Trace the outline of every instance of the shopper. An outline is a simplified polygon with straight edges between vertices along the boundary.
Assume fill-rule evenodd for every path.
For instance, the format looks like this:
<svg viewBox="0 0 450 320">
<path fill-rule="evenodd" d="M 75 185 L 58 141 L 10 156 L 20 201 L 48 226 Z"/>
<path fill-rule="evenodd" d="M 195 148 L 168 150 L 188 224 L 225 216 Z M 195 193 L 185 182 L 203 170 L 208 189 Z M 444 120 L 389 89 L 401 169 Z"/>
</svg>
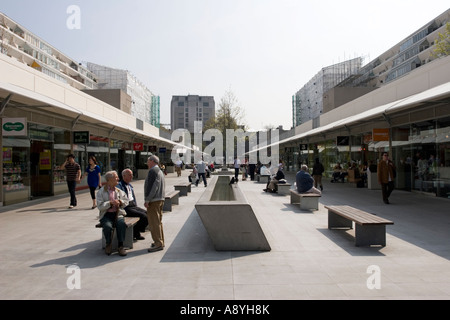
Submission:
<svg viewBox="0 0 450 320">
<path fill-rule="evenodd" d="M 81 172 L 80 165 L 75 162 L 75 157 L 73 154 L 69 154 L 67 157 L 65 162 L 60 167 L 61 170 L 66 170 L 66 180 L 70 197 L 70 201 L 69 210 L 77 206 L 77 200 L 75 192 L 77 183 L 80 183 L 81 179 Z"/>
<path fill-rule="evenodd" d="M 381 186 L 383 202 L 386 204 L 389 204 L 389 197 L 394 189 L 395 167 L 393 163 L 389 158 L 387 151 L 382 154 L 382 160 L 378 164 L 377 171 L 378 181 Z"/>
<path fill-rule="evenodd" d="M 87 175 L 87 180 L 91 196 L 92 202 L 93 200 L 92 209 L 94 209 L 97 207 L 96 202 L 96 196 L 95 191 L 97 188 L 101 189 L 101 171 L 100 167 L 99 167 L 96 159 L 95 156 L 90 156 L 88 161 L 89 165 L 86 169 L 84 176 L 85 178 Z"/>
</svg>

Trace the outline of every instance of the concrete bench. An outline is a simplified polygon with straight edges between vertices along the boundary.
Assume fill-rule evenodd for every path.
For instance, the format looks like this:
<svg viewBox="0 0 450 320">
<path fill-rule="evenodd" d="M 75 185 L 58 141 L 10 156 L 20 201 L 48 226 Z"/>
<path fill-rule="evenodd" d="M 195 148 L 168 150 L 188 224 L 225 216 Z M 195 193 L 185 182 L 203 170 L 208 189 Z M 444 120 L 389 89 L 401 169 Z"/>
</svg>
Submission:
<svg viewBox="0 0 450 320">
<path fill-rule="evenodd" d="M 179 203 L 179 197 L 180 191 L 178 190 L 174 190 L 169 192 L 165 194 L 165 200 L 163 208 L 163 212 L 167 211 L 171 212 L 172 210 L 172 205 L 178 205 Z"/>
<path fill-rule="evenodd" d="M 289 191 L 291 188 L 291 184 L 287 183 L 281 184 L 283 183 L 279 183 L 275 185 L 276 187 L 277 193 L 284 196 L 289 195 Z"/>
<path fill-rule="evenodd" d="M 271 176 L 269 175 L 261 175 L 257 174 L 256 177 L 257 182 L 262 183 L 266 183 L 270 182 L 270 180 Z"/>
<path fill-rule="evenodd" d="M 355 221 L 355 246 L 386 245 L 386 225 L 394 224 L 393 222 L 361 210 L 348 206 L 325 206 L 328 211 L 328 228 L 331 229 L 343 228 L 352 229 L 353 225 Z"/>
<path fill-rule="evenodd" d="M 181 191 L 180 192 L 179 196 L 187 196 L 191 191 L 191 185 L 193 185 L 189 182 L 185 183 L 178 184 L 174 186 L 175 190 Z"/>
<path fill-rule="evenodd" d="M 293 204 L 300 204 L 300 209 L 305 210 L 318 210 L 319 208 L 319 198 L 322 196 L 314 193 L 298 193 L 297 190 L 291 189 L 290 190 L 290 203 Z"/>
<path fill-rule="evenodd" d="M 125 236 L 124 245 L 125 248 L 132 249 L 133 247 L 133 227 L 136 225 L 140 218 L 136 217 L 125 217 L 124 219 L 127 227 Z M 118 245 L 117 234 L 114 228 L 112 243 L 112 250 L 116 250 L 118 249 Z M 104 249 L 106 246 L 106 240 L 102 230 L 102 248 Z M 99 228 L 103 229 L 102 228 L 102 226 L 100 222 L 94 227 Z"/>
</svg>

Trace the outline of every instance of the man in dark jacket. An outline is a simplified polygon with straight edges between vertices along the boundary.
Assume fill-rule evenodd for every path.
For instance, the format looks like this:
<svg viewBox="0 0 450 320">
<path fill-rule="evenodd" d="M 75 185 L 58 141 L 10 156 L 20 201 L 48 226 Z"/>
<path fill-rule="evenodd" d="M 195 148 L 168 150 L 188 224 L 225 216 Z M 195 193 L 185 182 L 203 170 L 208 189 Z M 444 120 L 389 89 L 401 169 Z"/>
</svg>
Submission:
<svg viewBox="0 0 450 320">
<path fill-rule="evenodd" d="M 133 187 L 131 183 L 133 177 L 133 173 L 130 169 L 126 169 L 122 171 L 122 179 L 117 186 L 120 189 L 125 192 L 129 200 L 129 204 L 124 208 L 126 212 L 128 217 L 136 217 L 140 218 L 138 222 L 133 229 L 133 233 L 134 239 L 138 240 L 142 240 L 146 239 L 139 233 L 144 232 L 148 224 L 147 213 L 146 210 L 137 206 L 137 202 Z"/>
<path fill-rule="evenodd" d="M 315 163 L 313 167 L 312 175 L 314 179 L 314 187 L 316 187 L 320 186 L 320 190 L 323 190 L 322 179 L 322 175 L 324 171 L 324 168 L 322 164 L 320 163 L 319 158 L 315 158 Z"/>
<path fill-rule="evenodd" d="M 271 181 L 267 183 L 266 189 L 263 189 L 263 191 L 273 193 L 277 192 L 275 190 L 277 184 L 280 183 L 280 180 L 285 179 L 285 176 L 281 168 L 281 166 L 274 177 L 272 177 Z"/>
<path fill-rule="evenodd" d="M 296 179 L 297 191 L 300 193 L 315 193 L 321 195 L 321 191 L 314 187 L 314 180 L 310 174 L 308 173 L 308 169 L 307 165 L 302 165 L 300 170 L 296 175 Z"/>
</svg>

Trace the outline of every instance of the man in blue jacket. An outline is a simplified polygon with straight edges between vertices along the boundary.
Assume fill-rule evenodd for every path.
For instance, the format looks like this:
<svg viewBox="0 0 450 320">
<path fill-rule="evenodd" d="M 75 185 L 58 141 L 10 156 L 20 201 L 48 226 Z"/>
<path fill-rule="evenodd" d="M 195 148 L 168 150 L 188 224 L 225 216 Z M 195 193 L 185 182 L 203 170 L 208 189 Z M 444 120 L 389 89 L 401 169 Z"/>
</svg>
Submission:
<svg viewBox="0 0 450 320">
<path fill-rule="evenodd" d="M 321 191 L 318 189 L 314 187 L 314 180 L 312 176 L 308 173 L 308 169 L 307 165 L 302 165 L 300 170 L 296 175 L 296 179 L 297 191 L 300 193 L 315 193 L 321 195 Z"/>
<path fill-rule="evenodd" d="M 134 239 L 139 240 L 146 240 L 142 235 L 141 237 L 141 232 L 145 232 L 145 230 L 148 224 L 147 214 L 146 210 L 137 206 L 137 200 L 134 191 L 133 187 L 131 183 L 133 177 L 133 173 L 130 169 L 126 169 L 122 171 L 122 180 L 118 183 L 117 187 L 126 193 L 129 200 L 129 204 L 124 208 L 126 212 L 128 217 L 136 217 L 140 218 L 138 222 L 133 229 L 133 235 Z"/>
</svg>

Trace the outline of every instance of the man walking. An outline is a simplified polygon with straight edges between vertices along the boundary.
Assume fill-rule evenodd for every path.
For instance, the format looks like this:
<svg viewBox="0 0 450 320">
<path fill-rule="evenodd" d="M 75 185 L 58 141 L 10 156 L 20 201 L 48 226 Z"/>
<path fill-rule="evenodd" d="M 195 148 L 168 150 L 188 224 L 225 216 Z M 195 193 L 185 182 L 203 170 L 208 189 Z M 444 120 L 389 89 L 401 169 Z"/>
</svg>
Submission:
<svg viewBox="0 0 450 320">
<path fill-rule="evenodd" d="M 382 153 L 382 160 L 378 164 L 377 172 L 378 180 L 381 186 L 383 202 L 386 204 L 390 204 L 388 199 L 394 189 L 395 167 L 392 161 L 390 160 L 387 152 Z"/>
<path fill-rule="evenodd" d="M 147 210 L 147 217 L 153 241 L 154 241 L 148 251 L 149 252 L 153 252 L 163 250 L 164 246 L 164 237 L 162 220 L 163 208 L 165 197 L 165 180 L 164 175 L 158 165 L 159 163 L 159 158 L 153 155 L 148 158 L 147 163 L 149 170 L 147 177 L 144 184 L 144 193 L 145 201 L 144 205 Z"/>
<path fill-rule="evenodd" d="M 65 162 L 60 166 L 61 170 L 66 170 L 66 180 L 70 197 L 70 204 L 68 208 L 71 209 L 77 206 L 77 201 L 75 193 L 76 188 L 76 184 L 81 181 L 81 172 L 80 165 L 75 162 L 75 157 L 73 154 L 69 154 Z"/>
</svg>

